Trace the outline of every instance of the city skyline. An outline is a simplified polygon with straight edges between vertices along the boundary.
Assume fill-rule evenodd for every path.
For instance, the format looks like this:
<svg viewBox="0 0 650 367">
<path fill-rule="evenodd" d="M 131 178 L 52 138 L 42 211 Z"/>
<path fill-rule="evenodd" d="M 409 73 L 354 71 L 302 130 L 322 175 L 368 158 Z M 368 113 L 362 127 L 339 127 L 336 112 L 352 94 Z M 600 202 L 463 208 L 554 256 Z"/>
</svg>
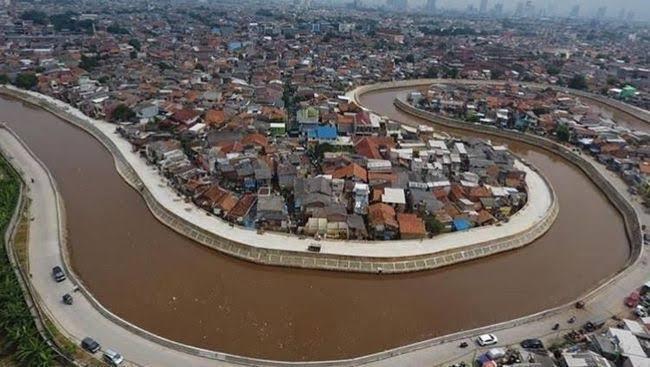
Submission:
<svg viewBox="0 0 650 367">
<path fill-rule="evenodd" d="M 519 4 L 525 5 L 530 1 L 536 10 L 543 10 L 550 11 L 552 15 L 564 16 L 568 16 L 574 7 L 579 6 L 579 17 L 593 17 L 598 16 L 599 9 L 606 7 L 605 17 L 610 18 L 617 18 L 622 10 L 626 15 L 631 11 L 634 15 L 636 20 L 650 20 L 650 7 L 644 4 L 644 0 L 623 0 L 619 1 L 605 0 L 571 0 L 567 1 L 553 0 L 488 0 L 485 5 L 488 12 L 493 10 L 498 4 L 502 4 L 504 13 L 515 12 Z M 464 10 L 470 7 L 478 11 L 482 8 L 483 0 L 439 0 L 435 2 L 437 10 Z M 408 0 L 408 9 L 427 8 L 427 0 Z M 370 6 L 379 6 L 388 4 L 386 0 L 364 0 L 363 3 Z"/>
</svg>

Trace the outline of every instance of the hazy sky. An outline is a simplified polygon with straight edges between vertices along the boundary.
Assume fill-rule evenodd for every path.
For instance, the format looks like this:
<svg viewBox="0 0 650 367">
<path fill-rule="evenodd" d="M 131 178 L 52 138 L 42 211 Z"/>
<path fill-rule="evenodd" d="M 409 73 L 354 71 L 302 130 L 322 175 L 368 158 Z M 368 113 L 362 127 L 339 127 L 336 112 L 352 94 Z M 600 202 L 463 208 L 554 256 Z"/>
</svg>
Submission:
<svg viewBox="0 0 650 367">
<path fill-rule="evenodd" d="M 621 9 L 628 11 L 633 10 L 635 14 L 636 19 L 650 19 L 650 0 L 532 0 L 536 7 L 547 7 L 549 4 L 555 7 L 556 11 L 562 14 L 566 14 L 575 4 L 580 4 L 581 14 L 582 16 L 594 14 L 599 7 L 603 6 L 607 6 L 606 17 L 617 17 Z M 469 4 L 473 4 L 478 8 L 481 0 L 437 0 L 438 7 L 448 8 L 459 8 L 463 9 Z M 495 4 L 500 2 L 504 4 L 504 8 L 510 10 L 514 9 L 517 3 L 521 1 L 526 2 L 526 0 L 488 0 L 488 7 L 492 8 Z M 409 0 L 409 3 L 417 4 L 426 2 L 424 0 Z"/>
</svg>

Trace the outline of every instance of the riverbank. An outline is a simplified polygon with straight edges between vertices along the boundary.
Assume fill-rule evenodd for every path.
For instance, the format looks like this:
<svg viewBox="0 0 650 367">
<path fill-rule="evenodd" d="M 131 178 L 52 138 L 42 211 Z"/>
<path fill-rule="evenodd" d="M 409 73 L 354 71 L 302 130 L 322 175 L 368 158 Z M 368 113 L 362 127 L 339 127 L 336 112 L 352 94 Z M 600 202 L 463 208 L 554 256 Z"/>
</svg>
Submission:
<svg viewBox="0 0 650 367">
<path fill-rule="evenodd" d="M 67 104 L 37 93 L 24 91 L 11 87 L 3 87 L 0 92 L 38 106 L 83 129 L 95 137 L 113 154 L 117 169 L 124 179 L 142 195 L 153 214 L 163 223 L 178 232 L 202 244 L 230 255 L 253 262 L 270 265 L 357 272 L 384 273 L 397 273 L 418 271 L 436 268 L 475 259 L 525 246 L 541 236 L 550 228 L 558 213 L 557 199 L 550 185 L 538 172 L 519 162 L 518 167 L 527 172 L 528 203 L 506 223 L 499 226 L 478 227 L 469 231 L 446 234 L 429 239 L 375 242 L 320 240 L 321 252 L 315 255 L 306 249 L 314 241 L 276 233 L 259 233 L 233 226 L 215 217 L 209 216 L 191 204 L 184 203 L 159 175 L 157 171 L 131 150 L 130 144 L 115 133 L 115 125 L 89 118 Z"/>
<path fill-rule="evenodd" d="M 542 336 L 548 334 L 549 327 L 556 319 L 560 322 L 567 319 L 571 313 L 571 303 L 564 308 L 548 310 L 529 317 L 522 318 L 483 328 L 466 331 L 432 339 L 368 356 L 334 362 L 313 363 L 316 365 L 330 366 L 337 365 L 358 365 L 366 363 L 370 365 L 405 365 L 418 366 L 426 364 L 436 365 L 465 352 L 457 349 L 457 341 L 471 337 L 482 332 L 498 332 L 500 338 L 504 344 L 516 343 L 524 337 Z M 603 315 L 611 315 L 610 311 L 623 305 L 618 295 L 626 293 L 628 288 L 644 275 L 644 269 L 640 267 L 634 271 L 634 278 L 625 278 L 599 295 L 588 303 L 587 311 L 578 315 L 579 323 L 585 320 L 596 320 Z M 268 365 L 307 365 L 300 363 L 288 363 L 276 362 Z M 121 343 L 128 345 L 130 340 L 127 333 Z M 151 350 L 148 348 L 139 348 L 137 343 L 130 348 L 140 350 Z M 224 355 L 214 352 L 214 358 L 226 358 Z M 190 353 L 197 354 L 208 352 L 197 349 Z M 174 364 L 171 359 L 168 365 L 194 365 L 189 363 L 181 364 Z M 130 359 L 134 357 L 131 353 L 125 355 Z M 157 346 L 161 353 L 165 350 Z M 47 182 L 39 178 L 38 182 Z M 258 365 L 267 365 L 259 361 Z M 212 362 L 214 366 L 219 362 Z M 155 365 L 166 365 L 156 363 Z"/>
</svg>

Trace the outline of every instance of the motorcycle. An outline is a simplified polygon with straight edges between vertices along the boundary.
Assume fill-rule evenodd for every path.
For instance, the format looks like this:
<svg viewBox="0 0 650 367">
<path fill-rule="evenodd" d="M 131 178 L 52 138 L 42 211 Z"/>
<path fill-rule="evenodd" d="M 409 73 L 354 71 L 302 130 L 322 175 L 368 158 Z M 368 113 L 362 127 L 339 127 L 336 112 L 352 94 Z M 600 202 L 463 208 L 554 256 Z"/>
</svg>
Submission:
<svg viewBox="0 0 650 367">
<path fill-rule="evenodd" d="M 468 347 L 468 343 L 466 342 L 461 342 L 459 346 L 460 348 L 464 348 Z"/>
<path fill-rule="evenodd" d="M 557 323 L 552 327 L 552 331 L 553 330 L 555 331 L 559 329 L 560 325 L 561 324 Z"/>
</svg>

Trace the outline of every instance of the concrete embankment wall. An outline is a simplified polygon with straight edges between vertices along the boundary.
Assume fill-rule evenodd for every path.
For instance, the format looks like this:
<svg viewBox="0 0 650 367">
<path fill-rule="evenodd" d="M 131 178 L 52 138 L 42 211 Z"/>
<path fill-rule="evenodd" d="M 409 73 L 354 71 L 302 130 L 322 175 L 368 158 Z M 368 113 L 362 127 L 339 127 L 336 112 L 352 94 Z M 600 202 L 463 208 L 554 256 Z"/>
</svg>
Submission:
<svg viewBox="0 0 650 367">
<path fill-rule="evenodd" d="M 382 257 L 347 256 L 322 253 L 296 252 L 259 248 L 243 243 L 225 239 L 201 228 L 176 215 L 158 202 L 123 155 L 120 149 L 101 131 L 91 124 L 63 110 L 58 106 L 20 90 L 5 88 L 0 88 L 0 93 L 13 97 L 42 108 L 86 131 L 102 143 L 113 154 L 118 172 L 123 178 L 142 195 L 151 211 L 157 219 L 174 230 L 204 245 L 232 256 L 256 263 L 269 265 L 355 272 L 378 273 L 405 273 L 433 269 L 479 258 L 523 247 L 541 236 L 549 229 L 556 218 L 559 210 L 556 195 L 551 189 L 552 203 L 544 217 L 533 223 L 530 227 L 515 234 L 497 240 L 481 242 L 447 251 L 421 255 L 390 258 Z M 550 189 L 550 184 L 545 182 Z"/>
<path fill-rule="evenodd" d="M 549 152 L 560 156 L 582 170 L 589 179 L 604 192 L 606 196 L 622 215 L 624 220 L 627 235 L 630 243 L 631 253 L 626 266 L 630 265 L 639 257 L 643 244 L 641 227 L 638 218 L 634 209 L 615 187 L 590 163 L 561 144 L 539 136 L 535 135 L 508 130 L 504 130 L 443 117 L 433 113 L 416 108 L 409 104 L 396 98 L 393 103 L 400 110 L 406 113 L 442 126 L 483 134 L 487 134 L 522 142 L 541 148 Z"/>
</svg>

